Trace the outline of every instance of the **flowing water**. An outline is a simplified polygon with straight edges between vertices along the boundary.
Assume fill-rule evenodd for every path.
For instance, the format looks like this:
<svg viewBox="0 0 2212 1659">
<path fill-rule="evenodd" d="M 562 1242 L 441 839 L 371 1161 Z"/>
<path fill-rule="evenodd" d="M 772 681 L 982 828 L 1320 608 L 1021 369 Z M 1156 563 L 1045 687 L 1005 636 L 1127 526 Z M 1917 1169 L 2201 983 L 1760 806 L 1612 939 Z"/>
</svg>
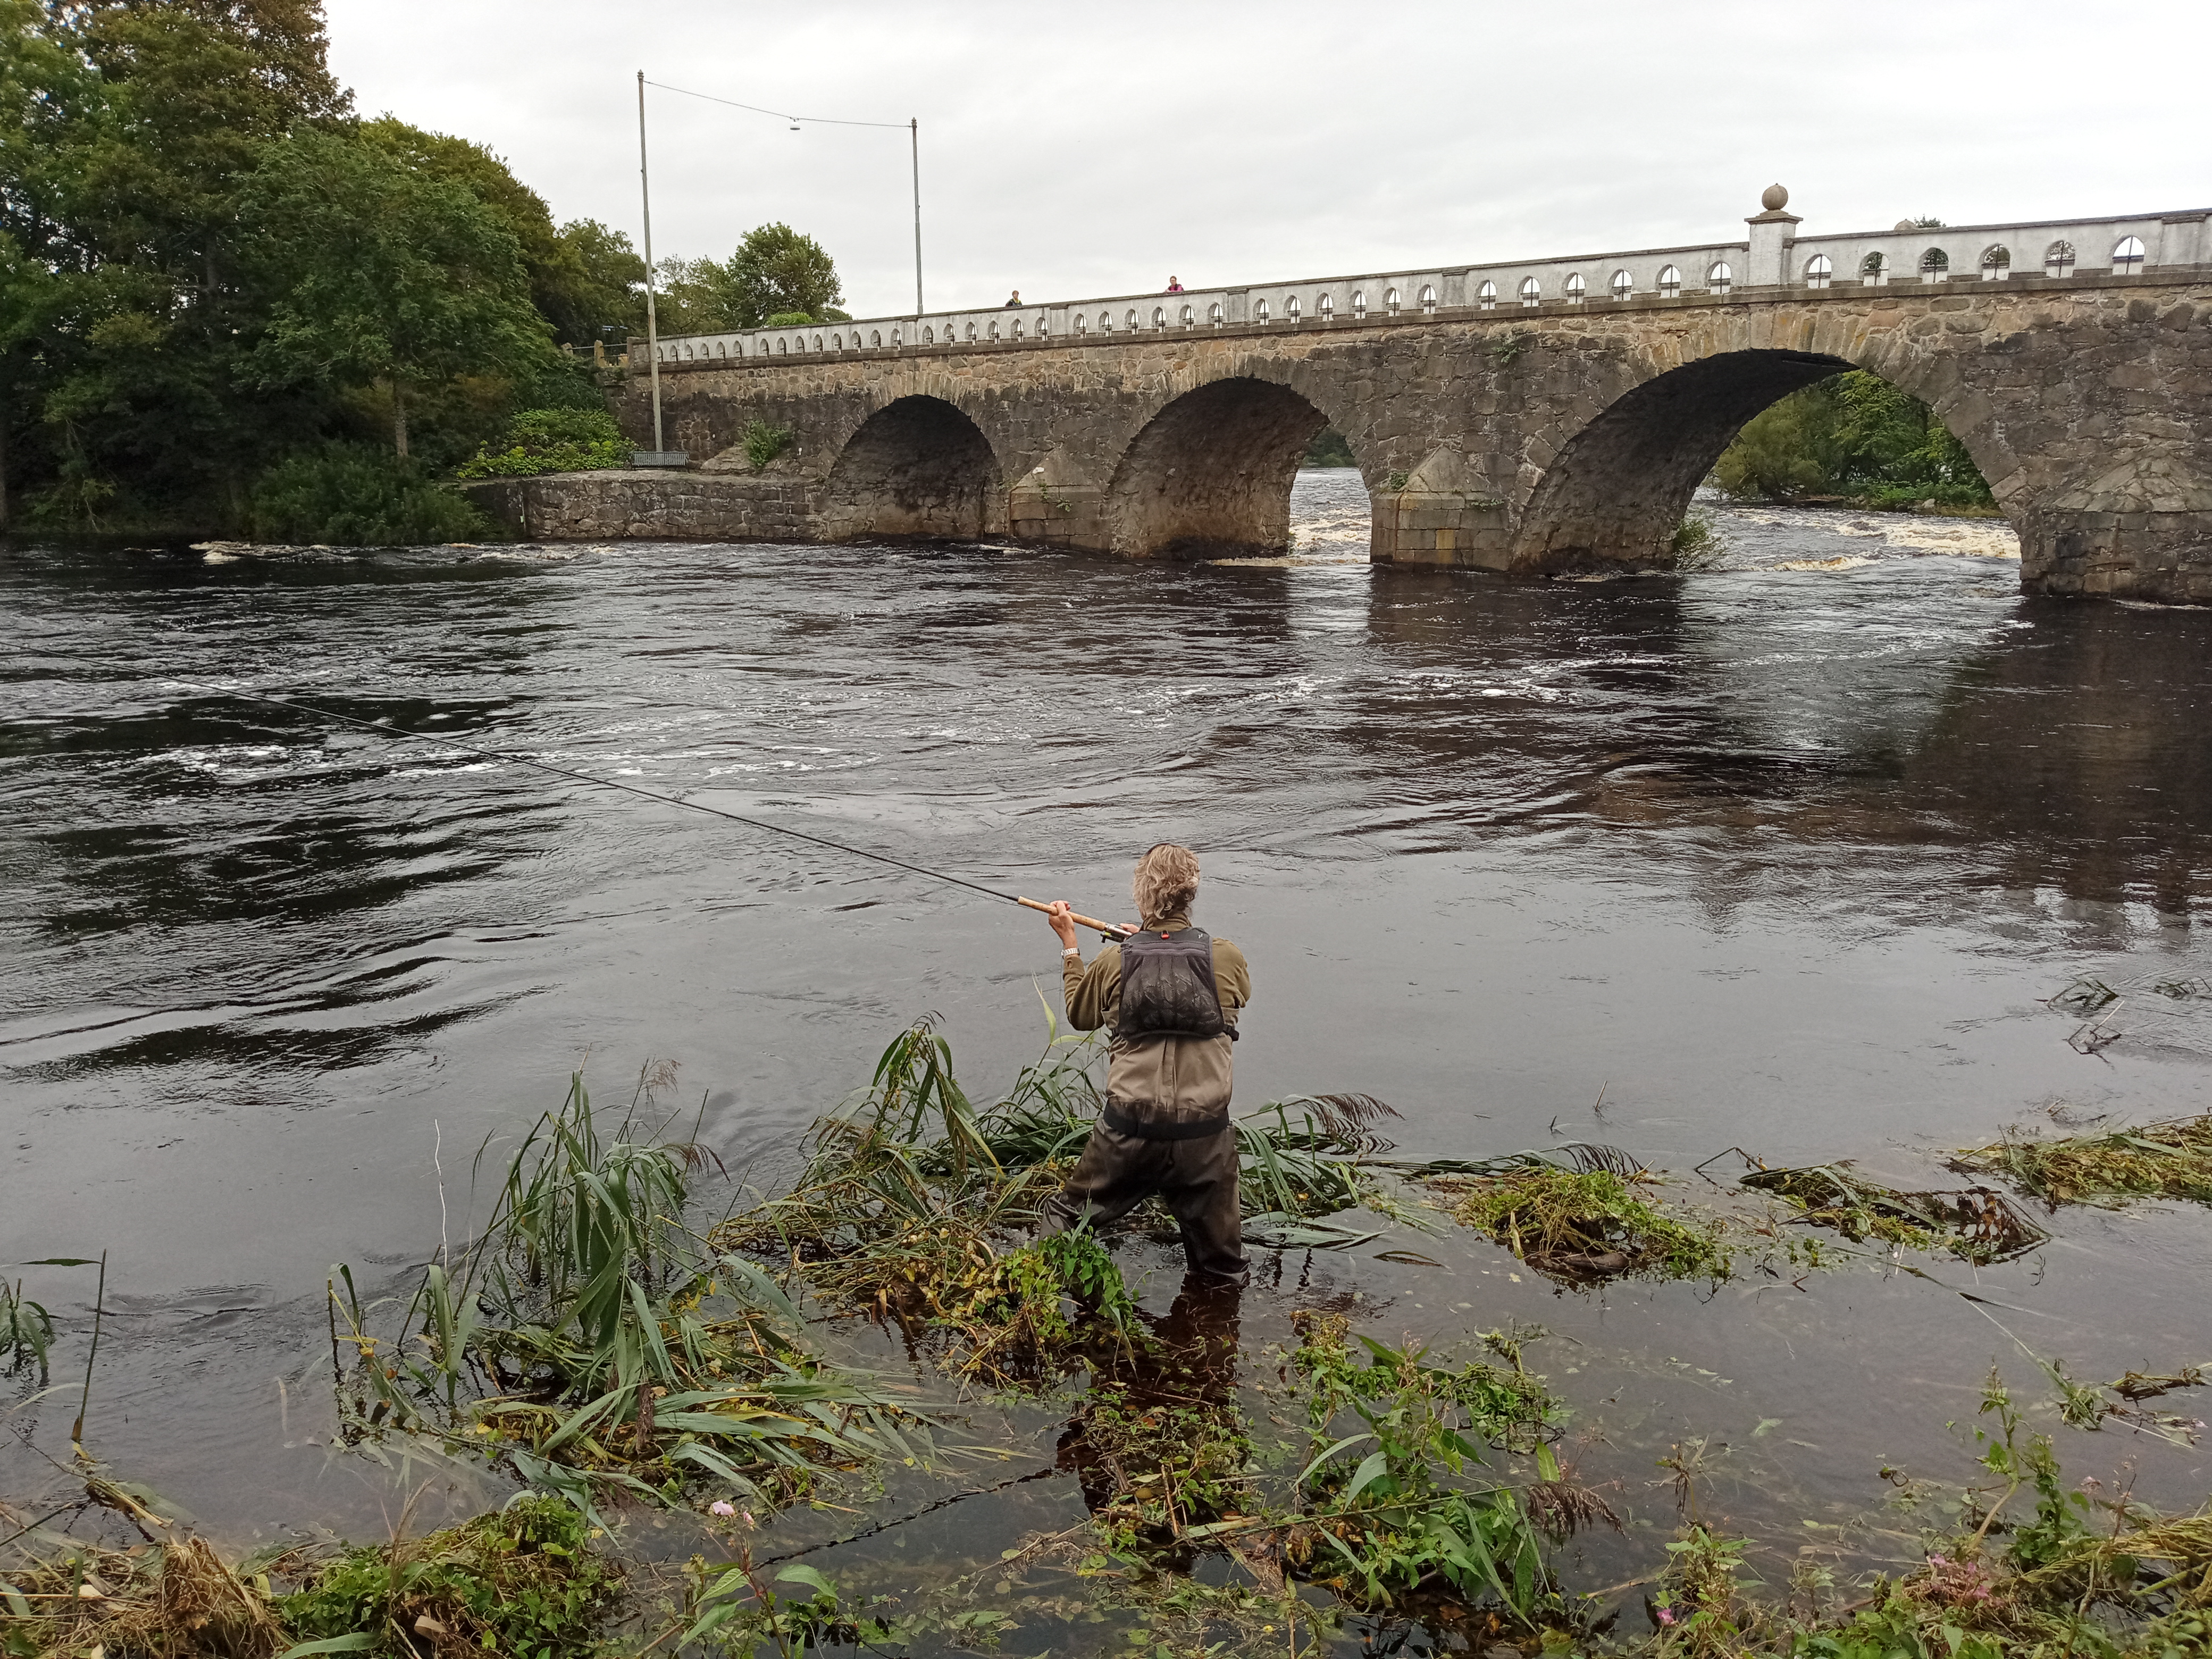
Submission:
<svg viewBox="0 0 2212 1659">
<path fill-rule="evenodd" d="M 1181 568 L 989 547 L 659 544 L 266 555 L 17 544 L 0 557 L 0 1259 L 108 1256 L 107 1318 L 86 1432 L 97 1452 L 234 1538 L 316 1522 L 380 1534 L 398 1476 L 330 1446 L 324 1280 L 336 1261 L 386 1286 L 471 1226 L 470 1164 L 480 1143 L 556 1102 L 574 1066 L 617 1096 L 647 1057 L 672 1058 L 721 1158 L 765 1179 L 907 1020 L 937 1013 L 973 1088 L 988 1094 L 1037 1048 L 1059 953 L 1041 918 L 946 885 L 467 752 L 446 738 L 507 749 L 782 822 L 1000 887 L 1118 915 L 1133 853 L 1172 837 L 1205 859 L 1200 921 L 1245 947 L 1256 987 L 1237 1054 L 1239 1099 L 1359 1090 L 1395 1104 L 1407 1153 L 1468 1156 L 1589 1138 L 1681 1175 L 1732 1146 L 1777 1164 L 1850 1158 L 1908 1188 L 1943 1183 L 1940 1156 L 2014 1124 L 2203 1110 L 2212 1075 L 2212 1001 L 2154 992 L 2212 976 L 2212 613 L 2022 599 L 2008 533 L 1985 522 L 1715 507 L 1723 548 L 1699 574 L 1542 585 L 1368 566 L 1357 476 L 1302 473 L 1290 557 Z M 1395 1337 L 1534 1322 L 1556 1332 L 1540 1364 L 1576 1408 L 1578 1454 L 1637 1523 L 1583 1563 L 1585 1587 L 1645 1572 L 1674 1515 L 1655 1457 L 1703 1437 L 1713 1504 L 1771 1535 L 1877 1504 L 1884 1466 L 1957 1482 L 1968 1468 L 1954 1434 L 1992 1361 L 2033 1394 L 2032 1349 L 2087 1379 L 2212 1358 L 2212 1219 L 2154 1206 L 2052 1217 L 2055 1242 L 2023 1263 L 1924 1279 L 1864 1267 L 1800 1279 L 1560 1292 L 1486 1244 L 1401 1237 L 1350 1253 L 1265 1257 L 1243 1313 L 1248 1340 L 1318 1297 Z M 1082 1509 L 1069 1478 L 978 1504 L 902 1550 L 958 1562 Z M 2111 1431 L 2063 1447 L 2077 1474 L 2134 1462 L 2144 1496 L 2193 1504 L 2211 1486 L 2202 1454 Z M 15 1411 L 0 1498 L 64 1450 L 76 1389 Z M 82 1366 L 91 1269 L 11 1269 L 62 1323 L 59 1370 Z M 2068 1046 L 2081 1019 L 2045 1002 L 2085 974 L 2122 991 L 2100 1053 Z M 234 684 L 388 724 L 389 738 L 226 698 Z M 1137 1241 L 1127 1258 L 1155 1308 L 1174 1295 L 1175 1253 Z M 1442 1265 L 1377 1261 L 1393 1241 Z"/>
</svg>

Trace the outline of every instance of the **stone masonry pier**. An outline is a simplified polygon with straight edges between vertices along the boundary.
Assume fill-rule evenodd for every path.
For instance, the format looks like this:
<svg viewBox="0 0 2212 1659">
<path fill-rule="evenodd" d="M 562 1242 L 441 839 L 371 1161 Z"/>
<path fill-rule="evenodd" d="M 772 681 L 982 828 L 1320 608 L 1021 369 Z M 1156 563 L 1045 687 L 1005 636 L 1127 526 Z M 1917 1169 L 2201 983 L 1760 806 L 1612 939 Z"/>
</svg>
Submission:
<svg viewBox="0 0 2212 1659">
<path fill-rule="evenodd" d="M 1012 537 L 1129 557 L 1194 557 L 1280 548 L 1297 458 L 1324 425 L 1345 435 L 1370 494 L 1374 559 L 1529 574 L 1661 564 L 1692 491 L 1743 423 L 1781 396 L 1847 368 L 1868 369 L 1930 403 L 1976 459 L 2022 540 L 2022 586 L 2035 592 L 2212 603 L 2212 264 L 2203 213 L 1801 240 L 1778 186 L 1740 244 L 1461 269 L 661 342 L 658 363 L 635 350 L 620 414 L 631 436 L 649 444 L 655 368 L 671 444 L 693 457 L 686 471 L 573 475 L 476 486 L 480 497 L 530 536 L 845 539 L 882 536 Z M 785 453 L 756 471 L 741 442 L 755 422 L 789 432 Z"/>
</svg>

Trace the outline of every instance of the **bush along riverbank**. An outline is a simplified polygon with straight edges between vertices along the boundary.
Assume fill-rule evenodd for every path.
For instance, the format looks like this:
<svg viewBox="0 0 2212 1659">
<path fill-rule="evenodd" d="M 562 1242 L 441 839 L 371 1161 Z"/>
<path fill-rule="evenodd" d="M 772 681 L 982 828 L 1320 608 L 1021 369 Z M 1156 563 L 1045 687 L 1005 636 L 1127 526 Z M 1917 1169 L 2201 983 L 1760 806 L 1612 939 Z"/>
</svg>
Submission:
<svg viewBox="0 0 2212 1659">
<path fill-rule="evenodd" d="M 1755 416 L 1745 426 L 1716 464 L 1711 482 L 1738 501 L 1825 501 L 1856 507 L 1997 514 L 1992 492 L 1970 455 L 1929 406 L 1875 375 L 1851 370 L 1795 392 Z"/>
<path fill-rule="evenodd" d="M 1450 1651 L 1932 1659 L 2177 1659 L 2204 1652 L 2212 1600 L 2212 1513 L 2167 1514 L 2065 1474 L 2052 1433 L 2116 1427 L 2191 1443 L 2203 1425 L 2165 1407 L 2208 1380 L 2203 1359 L 2094 1386 L 2021 1348 L 2033 1400 L 1993 1373 L 1983 1387 L 1959 1481 L 1903 1481 L 1893 1509 L 1863 1523 L 1892 1553 L 1852 1583 L 1810 1553 L 1780 1582 L 1757 1571 L 1759 1548 L 1712 1513 L 1709 1442 L 1678 1441 L 1667 1457 L 1676 1525 L 1625 1584 L 1575 1583 L 1574 1547 L 1631 1524 L 1636 1493 L 1584 1474 L 1545 1334 L 1508 1325 L 1447 1343 L 1364 1329 L 1356 1300 L 1297 1295 L 1278 1340 L 1247 1339 L 1236 1292 L 1188 1285 L 1164 1316 L 1148 1312 L 1121 1276 L 1132 1243 L 1168 1223 L 1148 1207 L 1109 1235 L 1036 1236 L 1036 1208 L 1073 1165 L 1098 1104 L 1095 1045 L 1057 1036 L 998 1100 L 977 1103 L 956 1079 L 949 1043 L 925 1022 L 897 1036 L 863 1088 L 814 1126 L 789 1182 L 706 1213 L 726 1173 L 662 1103 L 673 1072 L 649 1067 L 618 1113 L 595 1105 L 581 1076 L 516 1146 L 481 1235 L 428 1262 L 391 1298 L 365 1297 L 343 1267 L 329 1285 L 337 1451 L 403 1468 L 492 1471 L 516 1496 L 475 1520 L 357 1548 L 310 1535 L 226 1559 L 162 1498 L 77 1451 L 44 1492 L 10 1495 L 0 1514 L 0 1651 L 14 1656 L 755 1654 L 828 1650 L 1194 1655 Z M 1261 1250 L 1367 1250 L 1419 1263 L 1462 1237 L 1576 1294 L 1632 1280 L 1718 1288 L 1882 1263 L 1950 1296 L 1943 1261 L 1986 1266 L 2032 1252 L 2048 1237 L 2029 1206 L 2212 1200 L 2212 1119 L 1999 1139 L 1956 1154 L 1955 1169 L 2003 1185 L 1905 1192 L 1840 1164 L 1770 1169 L 1746 1153 L 1701 1203 L 1615 1148 L 1580 1142 L 1463 1160 L 1401 1158 L 1378 1133 L 1394 1114 L 1370 1097 L 1329 1094 L 1278 1102 L 1238 1121 L 1249 1238 Z M 990 1502 L 1048 1476 L 1081 1502 L 947 1567 L 867 1553 L 959 1504 Z M 0 1364 L 42 1389 L 64 1333 L 19 1284 L 0 1288 Z M 1023 1421 L 1059 1425 L 1042 1469 L 1005 1438 Z"/>
</svg>

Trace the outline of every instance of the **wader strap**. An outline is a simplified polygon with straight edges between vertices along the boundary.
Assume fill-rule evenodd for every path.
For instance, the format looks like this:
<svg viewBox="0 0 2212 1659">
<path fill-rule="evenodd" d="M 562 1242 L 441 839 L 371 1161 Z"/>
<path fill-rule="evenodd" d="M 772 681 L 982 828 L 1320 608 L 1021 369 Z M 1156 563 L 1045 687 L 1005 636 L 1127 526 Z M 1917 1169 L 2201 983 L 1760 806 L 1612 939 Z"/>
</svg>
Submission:
<svg viewBox="0 0 2212 1659">
<path fill-rule="evenodd" d="M 1218 1134 L 1231 1127 L 1231 1119 L 1225 1112 L 1218 1118 L 1193 1122 L 1165 1124 L 1140 1123 L 1124 1114 L 1115 1103 L 1109 1100 L 1101 1112 L 1100 1121 L 1107 1127 L 1126 1136 L 1153 1141 L 1177 1141 L 1205 1138 Z"/>
</svg>

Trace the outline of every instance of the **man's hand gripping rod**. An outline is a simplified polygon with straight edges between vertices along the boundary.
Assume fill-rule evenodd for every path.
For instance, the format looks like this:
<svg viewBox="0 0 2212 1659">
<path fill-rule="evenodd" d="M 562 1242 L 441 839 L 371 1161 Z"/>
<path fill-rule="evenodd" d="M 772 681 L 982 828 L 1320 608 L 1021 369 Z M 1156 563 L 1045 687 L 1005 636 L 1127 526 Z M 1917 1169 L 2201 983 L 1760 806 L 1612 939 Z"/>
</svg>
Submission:
<svg viewBox="0 0 2212 1659">
<path fill-rule="evenodd" d="M 1067 918 L 1078 925 L 1098 932 L 1107 941 L 1117 943 L 1130 937 L 1139 930 L 1133 927 L 1107 923 L 1070 910 Z M 1018 897 L 1017 903 L 1041 912 L 1049 913 L 1052 908 L 1049 903 L 1025 897 Z"/>
</svg>

